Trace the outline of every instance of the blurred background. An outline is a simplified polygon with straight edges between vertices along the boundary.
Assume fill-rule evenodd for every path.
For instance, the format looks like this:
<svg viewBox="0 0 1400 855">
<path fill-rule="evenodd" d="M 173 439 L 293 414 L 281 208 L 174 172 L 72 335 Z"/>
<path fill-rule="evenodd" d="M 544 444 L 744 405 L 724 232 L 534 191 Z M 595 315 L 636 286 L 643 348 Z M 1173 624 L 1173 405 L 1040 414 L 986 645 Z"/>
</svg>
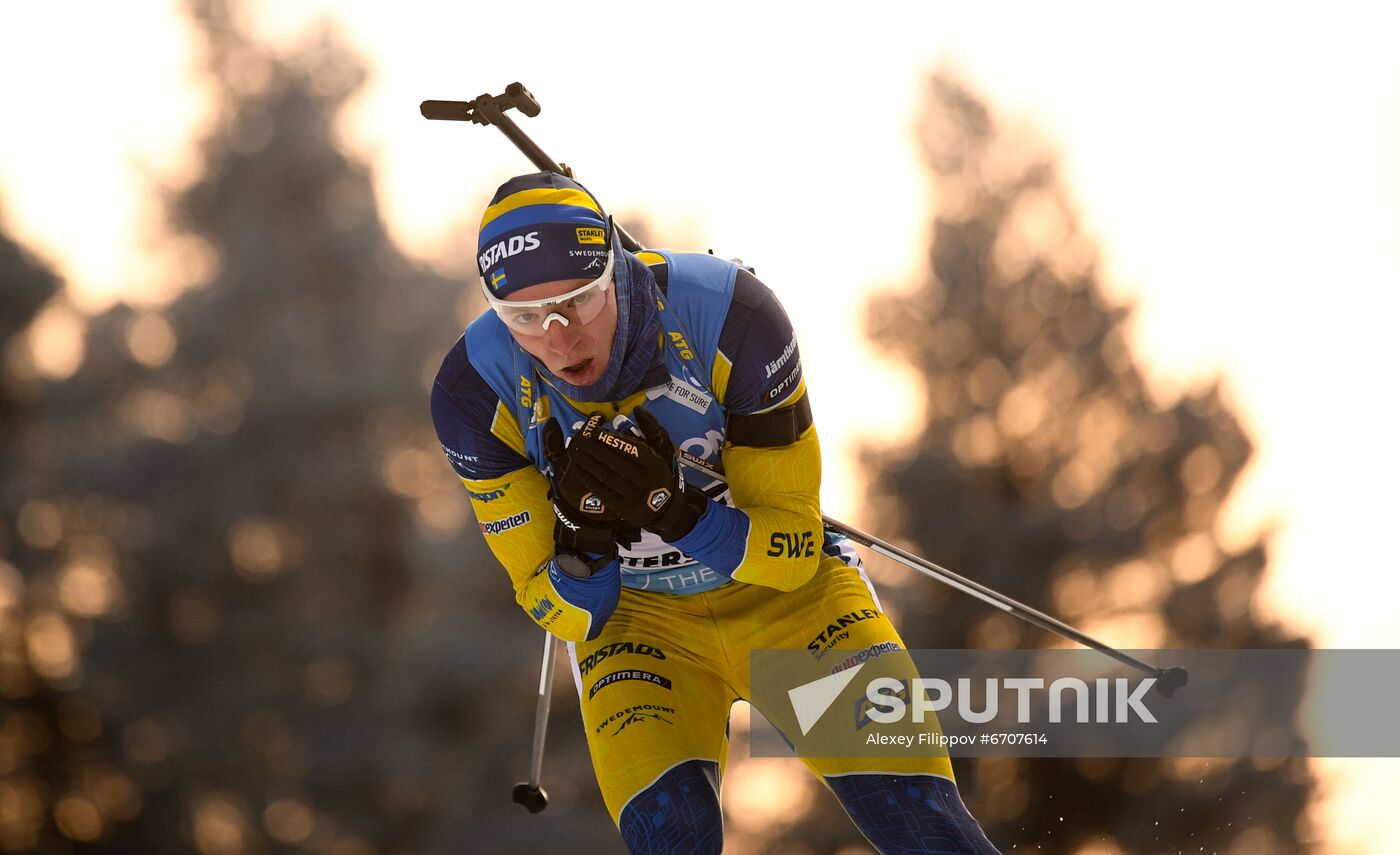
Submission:
<svg viewBox="0 0 1400 855">
<path fill-rule="evenodd" d="M 1179 4 L 1169 10 L 1102 3 L 893 5 L 870 10 L 546 4 L 525 16 L 502 6 L 196 0 L 72 6 L 0 0 L 0 852 L 313 853 L 340 855 L 622 851 L 596 790 L 568 678 L 560 671 L 545 779 L 552 806 L 537 818 L 508 803 L 508 788 L 526 774 L 540 639 L 484 545 L 427 419 L 427 386 L 445 350 L 475 314 L 475 223 L 495 186 L 529 165 L 494 129 L 421 120 L 419 100 L 471 98 L 520 79 L 545 107 L 525 128 L 649 244 L 744 257 L 783 300 L 796 326 L 824 449 L 826 510 L 1125 647 L 1394 647 L 1395 549 L 1400 343 L 1390 329 L 1400 303 L 1400 58 L 1390 44 L 1400 13 L 1371 4 Z M 959 764 L 962 794 L 1001 849 L 1055 853 L 1389 853 L 1396 760 L 996 760 Z M 872 851 L 796 761 L 746 759 L 747 709 L 737 706 L 725 790 L 729 853 L 855 855 Z M 870 571 L 911 647 L 1036 647 L 1056 640 L 876 558 Z M 1274 704 L 1338 703 L 1299 686 L 1253 685 L 1247 694 Z"/>
</svg>

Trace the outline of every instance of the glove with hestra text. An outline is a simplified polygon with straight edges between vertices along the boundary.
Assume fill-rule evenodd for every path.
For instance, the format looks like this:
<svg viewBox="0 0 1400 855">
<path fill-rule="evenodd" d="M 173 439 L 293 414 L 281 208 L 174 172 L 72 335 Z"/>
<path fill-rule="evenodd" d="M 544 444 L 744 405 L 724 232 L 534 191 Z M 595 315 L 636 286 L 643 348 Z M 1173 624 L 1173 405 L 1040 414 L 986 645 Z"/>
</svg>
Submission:
<svg viewBox="0 0 1400 855">
<path fill-rule="evenodd" d="M 586 421 L 573 443 L 566 446 L 560 424 L 552 419 L 542 427 L 542 446 L 552 472 L 550 496 L 553 502 L 556 519 L 554 530 L 556 553 L 578 555 L 591 563 L 606 562 L 616 557 L 619 543 L 633 543 L 639 538 L 635 528 L 621 519 L 585 481 L 585 474 L 574 453 L 580 438 L 592 435 L 601 429 L 603 417 L 599 414 Z"/>
<path fill-rule="evenodd" d="M 601 425 L 588 433 L 580 432 L 569 449 L 578 476 L 583 485 L 626 524 L 654 532 L 663 540 L 670 542 L 690 533 L 709 501 L 700 491 L 686 488 L 676 450 L 665 430 L 649 412 L 639 408 L 631 415 L 641 432 L 641 436 L 622 434 Z"/>
</svg>

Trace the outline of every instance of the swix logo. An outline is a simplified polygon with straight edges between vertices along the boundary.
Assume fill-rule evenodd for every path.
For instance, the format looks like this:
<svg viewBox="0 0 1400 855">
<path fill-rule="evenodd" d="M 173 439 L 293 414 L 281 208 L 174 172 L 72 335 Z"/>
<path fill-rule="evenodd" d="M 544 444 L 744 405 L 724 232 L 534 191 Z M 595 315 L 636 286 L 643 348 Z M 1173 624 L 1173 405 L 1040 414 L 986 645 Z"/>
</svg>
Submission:
<svg viewBox="0 0 1400 855">
<path fill-rule="evenodd" d="M 711 459 L 719 452 L 723 439 L 723 435 L 720 431 L 711 429 L 702 436 L 689 438 L 678 444 L 678 448 L 700 458 Z"/>
<path fill-rule="evenodd" d="M 488 268 L 507 257 L 534 250 L 540 246 L 537 231 L 521 235 L 516 235 L 487 247 L 479 256 L 479 265 L 483 270 Z"/>
<path fill-rule="evenodd" d="M 766 554 L 771 557 L 780 557 L 784 555 L 791 558 L 810 557 L 814 554 L 814 545 L 813 532 L 809 531 L 801 532 L 774 532 L 770 538 L 770 546 Z"/>
<path fill-rule="evenodd" d="M 580 527 L 575 523 L 556 505 L 553 506 L 556 517 L 562 525 L 571 531 L 578 531 Z"/>
</svg>

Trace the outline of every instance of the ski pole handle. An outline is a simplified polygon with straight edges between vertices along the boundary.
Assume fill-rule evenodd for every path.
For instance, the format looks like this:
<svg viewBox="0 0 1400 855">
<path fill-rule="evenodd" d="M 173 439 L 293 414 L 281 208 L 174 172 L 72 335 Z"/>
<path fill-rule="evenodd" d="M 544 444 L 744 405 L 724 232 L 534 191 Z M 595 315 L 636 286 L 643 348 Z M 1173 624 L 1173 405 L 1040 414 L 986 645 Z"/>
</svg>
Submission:
<svg viewBox="0 0 1400 855">
<path fill-rule="evenodd" d="M 503 94 L 494 96 L 487 93 L 469 101 L 425 100 L 420 105 L 420 112 L 426 118 L 432 120 L 467 121 L 485 125 L 494 125 L 524 153 L 538 169 L 572 177 L 572 172 L 568 167 L 553 160 L 505 114 L 507 110 L 516 109 L 530 118 L 538 115 L 541 109 L 537 99 L 519 81 L 508 85 Z"/>
<path fill-rule="evenodd" d="M 502 95 L 484 94 L 470 101 L 424 100 L 420 105 L 420 113 L 429 120 L 466 121 L 497 127 L 540 171 L 557 173 L 571 178 L 575 177 L 571 168 L 565 164 L 554 161 L 506 114 L 506 110 L 515 109 L 529 117 L 537 116 L 541 109 L 539 102 L 521 83 L 515 82 L 508 85 Z M 620 224 L 613 224 L 624 247 L 631 252 L 643 251 L 645 247 Z"/>
</svg>

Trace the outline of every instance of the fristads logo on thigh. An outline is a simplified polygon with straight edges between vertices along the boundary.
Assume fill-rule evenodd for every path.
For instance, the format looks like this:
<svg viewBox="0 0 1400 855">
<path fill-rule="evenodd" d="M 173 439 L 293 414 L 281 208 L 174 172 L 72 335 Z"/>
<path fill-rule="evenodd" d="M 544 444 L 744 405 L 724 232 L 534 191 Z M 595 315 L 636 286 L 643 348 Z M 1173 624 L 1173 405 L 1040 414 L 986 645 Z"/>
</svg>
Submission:
<svg viewBox="0 0 1400 855">
<path fill-rule="evenodd" d="M 579 661 L 580 676 L 585 676 L 597 665 L 609 657 L 631 654 L 662 660 L 667 658 L 665 652 L 657 646 L 645 643 L 636 643 L 629 641 L 621 641 L 604 645 Z"/>
</svg>

